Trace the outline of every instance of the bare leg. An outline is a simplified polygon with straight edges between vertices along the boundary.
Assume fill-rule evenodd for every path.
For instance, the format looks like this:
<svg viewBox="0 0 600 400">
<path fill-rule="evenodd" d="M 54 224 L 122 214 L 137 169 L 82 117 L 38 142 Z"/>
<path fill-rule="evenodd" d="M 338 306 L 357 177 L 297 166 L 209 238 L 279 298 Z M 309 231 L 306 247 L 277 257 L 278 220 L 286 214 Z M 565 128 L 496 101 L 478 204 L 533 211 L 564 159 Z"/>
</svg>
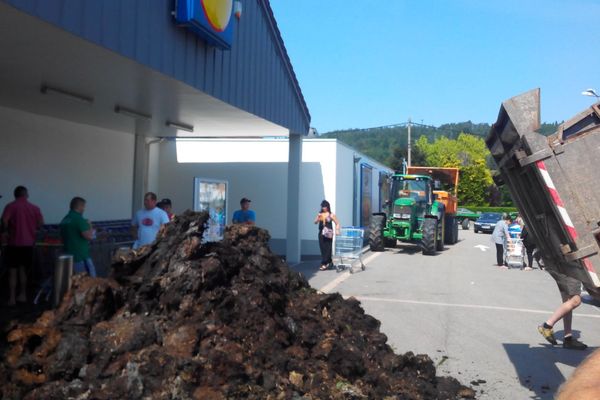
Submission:
<svg viewBox="0 0 600 400">
<path fill-rule="evenodd" d="M 564 337 L 571 336 L 572 334 L 572 311 L 570 311 L 563 317 L 564 333 Z"/>
<path fill-rule="evenodd" d="M 571 334 L 572 314 L 572 310 L 579 306 L 581 303 L 581 298 L 578 294 L 568 299 L 564 295 L 563 298 L 564 302 L 556 310 L 552 315 L 546 322 L 548 325 L 552 326 L 561 319 L 563 319 L 565 334 L 566 336 Z"/>
<path fill-rule="evenodd" d="M 10 295 L 9 304 L 11 305 L 15 305 L 16 303 L 16 298 L 17 276 L 17 269 L 15 268 L 9 268 L 9 283 Z"/>
</svg>

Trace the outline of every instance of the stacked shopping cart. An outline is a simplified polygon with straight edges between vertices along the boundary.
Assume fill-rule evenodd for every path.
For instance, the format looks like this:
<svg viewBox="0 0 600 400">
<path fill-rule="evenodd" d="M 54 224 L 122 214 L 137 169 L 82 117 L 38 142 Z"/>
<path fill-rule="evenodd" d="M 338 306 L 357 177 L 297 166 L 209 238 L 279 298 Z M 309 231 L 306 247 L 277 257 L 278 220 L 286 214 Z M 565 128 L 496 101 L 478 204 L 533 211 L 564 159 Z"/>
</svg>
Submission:
<svg viewBox="0 0 600 400">
<path fill-rule="evenodd" d="M 335 240 L 335 246 L 334 261 L 337 271 L 340 271 L 348 269 L 350 273 L 354 273 L 354 266 L 360 265 L 361 270 L 365 270 L 365 267 L 362 261 L 362 255 L 364 236 L 364 231 L 362 228 L 350 227 L 344 227 L 340 229 L 340 235 L 336 235 Z"/>
</svg>

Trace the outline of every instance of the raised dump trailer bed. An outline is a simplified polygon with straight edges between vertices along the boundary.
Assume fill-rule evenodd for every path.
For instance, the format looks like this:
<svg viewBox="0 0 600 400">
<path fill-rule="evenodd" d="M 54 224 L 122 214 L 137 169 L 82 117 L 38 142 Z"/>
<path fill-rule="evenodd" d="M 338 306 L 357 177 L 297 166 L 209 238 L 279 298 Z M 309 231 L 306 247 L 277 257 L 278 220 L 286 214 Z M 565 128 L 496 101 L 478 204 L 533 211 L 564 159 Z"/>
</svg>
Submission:
<svg viewBox="0 0 600 400">
<path fill-rule="evenodd" d="M 540 127 L 540 90 L 536 89 L 502 102 L 497 120 L 486 139 L 486 143 L 499 168 L 500 178 L 497 182 L 506 184 L 527 226 L 542 254 L 547 267 L 556 269 L 583 282 L 588 291 L 595 290 L 598 295 L 600 263 L 600 103 L 595 104 L 558 127 L 557 132 L 547 137 L 536 132 Z"/>
</svg>

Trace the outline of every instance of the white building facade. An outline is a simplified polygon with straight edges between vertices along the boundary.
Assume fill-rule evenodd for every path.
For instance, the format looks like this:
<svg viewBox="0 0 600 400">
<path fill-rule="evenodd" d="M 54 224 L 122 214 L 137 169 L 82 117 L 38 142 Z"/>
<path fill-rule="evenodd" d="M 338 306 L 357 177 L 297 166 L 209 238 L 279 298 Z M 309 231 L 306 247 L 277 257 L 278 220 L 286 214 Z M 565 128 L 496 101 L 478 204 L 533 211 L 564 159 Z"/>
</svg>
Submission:
<svg viewBox="0 0 600 400">
<path fill-rule="evenodd" d="M 149 172 L 149 189 L 172 200 L 175 213 L 194 207 L 194 179 L 200 178 L 227 182 L 227 201 L 226 222 L 230 224 L 233 212 L 238 209 L 240 198 L 246 197 L 252 200 L 252 209 L 257 213 L 257 225 L 270 231 L 272 249 L 279 254 L 285 254 L 288 211 L 297 203 L 299 208 L 299 230 L 302 258 L 308 258 L 319 255 L 317 229 L 313 222 L 323 199 L 329 201 L 342 226 L 368 226 L 370 215 L 380 210 L 384 198 L 386 178 L 392 174 L 392 170 L 334 139 L 306 139 L 302 140 L 299 194 L 297 201 L 289 201 L 287 189 L 288 139 L 242 139 L 238 140 L 216 139 L 179 139 L 159 142 L 150 149 L 150 157 L 155 160 L 156 170 Z"/>
</svg>

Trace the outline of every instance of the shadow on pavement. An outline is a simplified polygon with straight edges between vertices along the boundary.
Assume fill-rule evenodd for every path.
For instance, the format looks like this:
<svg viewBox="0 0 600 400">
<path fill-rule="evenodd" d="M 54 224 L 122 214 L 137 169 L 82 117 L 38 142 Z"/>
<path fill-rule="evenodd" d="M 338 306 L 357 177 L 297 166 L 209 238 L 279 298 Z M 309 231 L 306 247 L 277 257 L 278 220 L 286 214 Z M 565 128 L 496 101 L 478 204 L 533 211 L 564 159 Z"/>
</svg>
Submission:
<svg viewBox="0 0 600 400">
<path fill-rule="evenodd" d="M 317 259 L 313 260 L 309 260 L 300 262 L 300 263 L 289 267 L 293 270 L 301 273 L 308 280 L 314 277 L 319 271 L 320 264 L 320 260 Z"/>
<path fill-rule="evenodd" d="M 596 349 L 594 348 L 589 348 L 583 351 L 577 350 L 568 350 L 558 346 L 552 346 L 546 342 L 542 347 L 533 347 L 529 344 L 522 344 L 504 343 L 503 346 L 510 360 L 514 366 L 521 385 L 526 388 L 535 393 L 530 399 L 548 400 L 553 399 L 559 387 L 566 380 L 557 365 L 560 364 L 576 367 L 588 356 Z"/>
</svg>

